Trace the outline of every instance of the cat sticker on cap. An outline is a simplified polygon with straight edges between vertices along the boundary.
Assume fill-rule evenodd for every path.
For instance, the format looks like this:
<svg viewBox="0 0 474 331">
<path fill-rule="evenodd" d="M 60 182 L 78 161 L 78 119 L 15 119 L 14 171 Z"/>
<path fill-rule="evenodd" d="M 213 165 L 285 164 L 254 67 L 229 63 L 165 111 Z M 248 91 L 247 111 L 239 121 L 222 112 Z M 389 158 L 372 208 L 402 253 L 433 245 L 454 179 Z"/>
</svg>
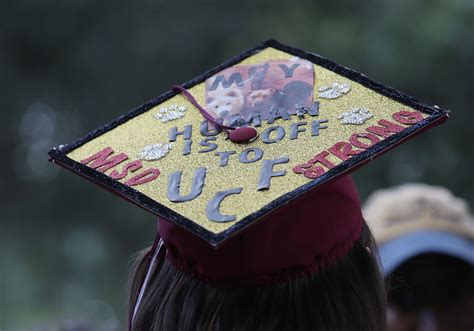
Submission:
<svg viewBox="0 0 474 331">
<path fill-rule="evenodd" d="M 370 160 L 420 132 L 447 119 L 448 112 L 438 107 L 426 105 L 400 92 L 377 83 L 358 73 L 319 56 L 269 40 L 254 48 L 134 109 L 72 143 L 54 148 L 49 152 L 50 160 L 61 165 L 147 210 L 185 228 L 215 246 L 260 219 L 265 215 L 317 186 Z"/>
</svg>

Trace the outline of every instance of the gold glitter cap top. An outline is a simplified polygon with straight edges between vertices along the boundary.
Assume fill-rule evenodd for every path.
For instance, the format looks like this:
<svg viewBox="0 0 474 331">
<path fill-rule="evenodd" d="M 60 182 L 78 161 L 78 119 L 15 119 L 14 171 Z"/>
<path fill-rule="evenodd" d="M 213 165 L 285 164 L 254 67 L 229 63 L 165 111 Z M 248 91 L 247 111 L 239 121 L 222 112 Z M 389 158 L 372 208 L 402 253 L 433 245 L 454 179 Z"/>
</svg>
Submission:
<svg viewBox="0 0 474 331">
<path fill-rule="evenodd" d="M 421 103 L 402 93 L 371 80 L 365 76 L 317 55 L 284 45 L 274 40 L 269 40 L 179 86 L 181 90 L 170 90 L 70 144 L 61 145 L 48 152 L 52 161 L 61 165 L 164 219 L 181 226 L 215 246 L 259 220 L 267 214 L 296 199 L 306 192 L 372 159 L 402 142 L 447 118 L 447 111 Z M 239 128 L 241 132 L 258 132 L 254 140 L 228 139 L 229 135 L 236 136 Z"/>
</svg>

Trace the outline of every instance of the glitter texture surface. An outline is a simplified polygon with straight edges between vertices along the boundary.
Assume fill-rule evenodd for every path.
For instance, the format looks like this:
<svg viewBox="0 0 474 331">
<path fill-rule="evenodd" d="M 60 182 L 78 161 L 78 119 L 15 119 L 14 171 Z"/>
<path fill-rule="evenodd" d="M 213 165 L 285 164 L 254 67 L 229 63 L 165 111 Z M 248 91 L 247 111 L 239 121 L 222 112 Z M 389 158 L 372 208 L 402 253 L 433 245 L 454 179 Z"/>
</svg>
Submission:
<svg viewBox="0 0 474 331">
<path fill-rule="evenodd" d="M 154 161 L 149 161 L 145 164 L 160 169 L 161 175 L 155 180 L 133 188 L 200 225 L 213 233 L 219 233 L 227 229 L 244 217 L 256 211 L 281 196 L 309 182 L 306 177 L 293 173 L 292 167 L 305 161 L 338 141 L 346 140 L 355 132 L 360 132 L 380 119 L 391 120 L 392 114 L 403 109 L 413 111 L 411 108 L 351 81 L 350 92 L 343 97 L 334 99 L 318 99 L 318 86 L 332 86 L 333 82 L 345 82 L 349 79 L 314 64 L 314 82 L 313 99 L 318 100 L 320 104 L 318 118 L 305 115 L 303 120 L 294 115 L 287 121 L 279 119 L 269 126 L 264 120 L 262 126 L 257 128 L 259 135 L 270 126 L 281 126 L 286 134 L 280 142 L 271 144 L 264 144 L 259 137 L 253 142 L 246 144 L 235 144 L 225 138 L 223 133 L 216 136 L 217 149 L 206 153 L 198 153 L 203 147 L 198 143 L 205 138 L 200 135 L 199 125 L 203 118 L 199 111 L 181 95 L 176 95 L 157 106 L 133 118 L 67 154 L 73 160 L 79 161 L 99 151 L 107 146 L 111 146 L 116 153 L 125 152 L 132 158 L 145 146 L 152 145 L 158 142 L 168 142 L 168 130 L 176 125 L 178 130 L 183 130 L 185 125 L 192 125 L 192 146 L 190 155 L 182 155 L 183 139 L 182 135 L 178 136 L 171 149 L 165 157 Z M 198 167 L 207 167 L 207 173 L 202 194 L 194 200 L 184 203 L 172 203 L 167 198 L 167 185 L 168 177 L 173 171 L 183 171 L 181 187 L 183 194 L 189 192 L 194 170 Z M 215 223 L 208 220 L 205 214 L 206 205 L 216 192 L 239 187 L 243 188 L 242 193 L 225 198 L 219 208 L 222 214 L 236 215 L 237 221 L 226 223 Z M 264 191 L 256 191 L 262 160 L 278 158 L 283 156 L 289 156 L 289 163 L 275 166 L 275 171 L 286 169 L 286 176 L 272 178 L 270 190 Z M 369 109 L 374 117 L 360 125 L 343 125 L 339 118 L 342 113 L 355 107 Z M 287 59 L 294 56 L 271 48 L 267 48 L 239 63 L 244 64 L 255 64 L 273 60 Z M 161 108 L 181 105 L 187 108 L 186 116 L 167 122 L 153 119 L 153 115 L 159 112 Z M 263 159 L 257 162 L 244 164 L 239 162 L 239 153 L 249 147 L 258 147 L 264 150 Z M 290 125 L 297 122 L 307 122 L 306 131 L 299 133 L 298 139 L 289 140 Z M 321 130 L 319 136 L 311 136 L 311 120 L 328 119 L 327 129 Z M 188 90 L 200 104 L 204 105 L 205 85 L 201 83 Z M 219 167 L 219 158 L 214 152 L 234 151 L 237 153 L 229 156 L 228 166 Z M 333 155 L 327 158 L 336 165 L 343 162 Z M 123 113 L 124 109 L 118 109 L 117 114 Z M 132 176 L 128 175 L 122 182 Z"/>
</svg>

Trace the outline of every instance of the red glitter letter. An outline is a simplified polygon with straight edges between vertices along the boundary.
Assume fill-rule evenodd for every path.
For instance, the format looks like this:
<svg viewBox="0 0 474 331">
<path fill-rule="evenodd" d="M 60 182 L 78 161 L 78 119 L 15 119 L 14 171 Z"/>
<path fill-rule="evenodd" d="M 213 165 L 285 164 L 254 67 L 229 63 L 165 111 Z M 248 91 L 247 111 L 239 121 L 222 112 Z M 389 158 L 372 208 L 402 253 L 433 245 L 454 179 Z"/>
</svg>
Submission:
<svg viewBox="0 0 474 331">
<path fill-rule="evenodd" d="M 379 126 L 371 126 L 366 128 L 367 131 L 382 137 L 386 138 L 390 136 L 403 130 L 405 128 L 399 125 L 388 121 L 384 119 L 382 119 L 378 121 Z"/>
<path fill-rule="evenodd" d="M 98 171 L 103 172 L 102 173 L 120 163 L 127 159 L 128 159 L 128 155 L 124 153 L 119 154 L 109 158 L 110 155 L 114 152 L 111 147 L 107 147 L 99 152 L 87 158 L 82 160 L 81 163 L 86 165 L 91 162 L 93 163 L 88 166 Z"/>
<path fill-rule="evenodd" d="M 424 119 L 421 113 L 417 111 L 409 112 L 411 111 L 400 111 L 398 112 L 393 114 L 392 116 L 397 122 L 408 125 L 414 124 Z"/>
<path fill-rule="evenodd" d="M 351 144 L 359 148 L 366 149 L 374 145 L 381 140 L 378 137 L 373 134 L 369 133 L 359 133 L 357 134 L 352 134 L 349 140 Z M 367 144 L 360 141 L 359 138 L 365 138 L 369 140 L 370 140 L 370 144 Z"/>
<path fill-rule="evenodd" d="M 128 175 L 128 171 L 133 172 L 141 168 L 142 167 L 142 163 L 139 159 L 134 161 L 130 162 L 125 165 L 120 173 L 116 170 L 113 170 L 108 176 L 116 180 L 124 178 Z"/>
<path fill-rule="evenodd" d="M 324 174 L 325 172 L 325 171 L 322 167 L 318 166 L 317 166 L 304 171 L 303 175 L 308 178 L 313 179 L 314 179 Z"/>
<path fill-rule="evenodd" d="M 330 169 L 336 166 L 335 165 L 335 164 L 325 158 L 329 155 L 331 154 L 325 150 L 324 150 L 309 161 L 310 162 L 314 163 L 314 164 L 318 162 L 322 164 Z"/>
<path fill-rule="evenodd" d="M 140 174 L 136 175 L 124 182 L 124 184 L 130 186 L 134 186 L 144 184 L 153 180 L 157 178 L 160 174 L 160 173 L 159 169 L 153 168 L 149 168 L 140 173 Z"/>
<path fill-rule="evenodd" d="M 292 168 L 293 172 L 298 174 L 302 174 L 306 177 L 312 179 L 316 178 L 320 176 L 325 173 L 325 169 L 320 166 L 313 166 L 318 162 L 322 164 L 330 169 L 336 166 L 334 164 L 325 158 L 330 154 L 325 150 L 311 159 L 307 162 L 296 166 Z"/>
<path fill-rule="evenodd" d="M 292 168 L 293 172 L 298 173 L 296 174 L 301 174 L 313 165 L 310 163 L 304 163 L 300 165 L 298 165 Z"/>
<path fill-rule="evenodd" d="M 356 155 L 362 151 L 358 150 L 352 150 L 352 145 L 346 142 L 338 142 L 328 149 L 331 153 L 343 161 L 347 160 L 350 156 L 355 155 Z"/>
<path fill-rule="evenodd" d="M 312 179 L 316 178 L 320 176 L 326 172 L 323 167 L 317 166 L 313 166 L 318 162 L 324 165 L 330 169 L 334 168 L 336 165 L 330 161 L 325 158 L 330 154 L 326 151 L 323 151 L 317 155 L 307 162 L 293 167 L 293 172 L 298 174 L 302 174 L 306 177 Z"/>
</svg>

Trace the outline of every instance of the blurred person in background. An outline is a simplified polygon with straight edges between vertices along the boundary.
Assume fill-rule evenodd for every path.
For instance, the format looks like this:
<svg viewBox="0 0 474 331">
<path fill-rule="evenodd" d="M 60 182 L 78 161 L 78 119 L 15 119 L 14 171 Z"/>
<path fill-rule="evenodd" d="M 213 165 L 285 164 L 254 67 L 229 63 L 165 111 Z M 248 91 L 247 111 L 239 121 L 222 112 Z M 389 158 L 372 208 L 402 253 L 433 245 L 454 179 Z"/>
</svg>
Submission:
<svg viewBox="0 0 474 331">
<path fill-rule="evenodd" d="M 474 223 L 465 201 L 454 196 L 445 188 L 420 184 L 407 184 L 392 188 L 376 191 L 368 198 L 364 207 L 364 216 L 373 232 L 379 247 L 380 261 L 387 287 L 388 298 L 387 319 L 389 331 L 407 331 L 411 330 L 436 331 L 472 330 L 474 325 Z"/>
</svg>

